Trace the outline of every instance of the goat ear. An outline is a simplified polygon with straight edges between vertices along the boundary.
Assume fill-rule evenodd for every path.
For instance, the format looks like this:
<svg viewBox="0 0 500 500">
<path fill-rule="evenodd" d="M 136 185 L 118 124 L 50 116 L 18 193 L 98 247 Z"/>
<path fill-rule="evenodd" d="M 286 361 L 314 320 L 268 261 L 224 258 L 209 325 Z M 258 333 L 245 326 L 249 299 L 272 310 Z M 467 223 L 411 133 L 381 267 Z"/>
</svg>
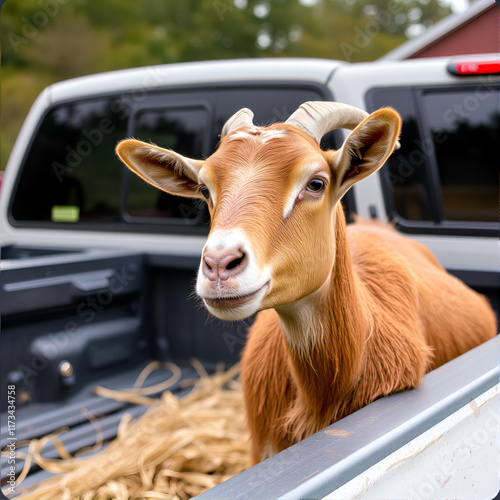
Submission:
<svg viewBox="0 0 500 500">
<path fill-rule="evenodd" d="M 332 167 L 337 183 L 337 187 L 340 197 L 354 184 L 378 170 L 385 162 L 395 148 L 399 147 L 398 138 L 401 128 L 401 120 L 397 112 L 390 108 L 383 108 L 370 115 L 353 130 L 346 140 L 336 156 Z"/>
<path fill-rule="evenodd" d="M 156 146 L 132 139 L 120 141 L 116 148 L 116 153 L 125 165 L 145 181 L 162 190 L 175 195 L 204 199 L 197 189 L 198 183 L 198 173 L 204 162 L 199 160 L 193 160 L 171 151 Z"/>
</svg>

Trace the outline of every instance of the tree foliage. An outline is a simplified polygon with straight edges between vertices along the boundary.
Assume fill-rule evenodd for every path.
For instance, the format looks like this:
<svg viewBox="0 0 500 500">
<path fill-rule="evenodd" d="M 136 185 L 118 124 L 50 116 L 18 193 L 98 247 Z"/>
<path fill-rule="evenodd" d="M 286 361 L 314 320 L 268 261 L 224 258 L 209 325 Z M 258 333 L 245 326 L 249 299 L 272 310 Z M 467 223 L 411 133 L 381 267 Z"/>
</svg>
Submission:
<svg viewBox="0 0 500 500">
<path fill-rule="evenodd" d="M 56 81 L 92 73 L 138 66 L 198 60 L 265 57 L 314 57 L 346 60 L 351 62 L 374 60 L 449 13 L 451 9 L 435 0 L 302 0 L 23 0 L 7 0 L 1 11 L 2 82 L 1 150 L 0 169 L 4 168 L 10 150 L 24 118 L 36 95 L 47 85 Z"/>
</svg>

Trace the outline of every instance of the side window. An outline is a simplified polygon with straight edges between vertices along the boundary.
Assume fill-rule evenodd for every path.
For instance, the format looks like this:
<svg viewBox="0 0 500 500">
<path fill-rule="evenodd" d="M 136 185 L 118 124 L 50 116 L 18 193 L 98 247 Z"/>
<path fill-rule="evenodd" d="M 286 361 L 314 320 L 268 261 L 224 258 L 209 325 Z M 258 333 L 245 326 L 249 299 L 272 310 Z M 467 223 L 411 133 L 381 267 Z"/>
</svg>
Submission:
<svg viewBox="0 0 500 500">
<path fill-rule="evenodd" d="M 403 121 L 401 136 L 401 148 L 393 153 L 383 169 L 383 173 L 387 184 L 390 188 L 393 210 L 400 216 L 407 220 L 416 221 L 422 220 L 433 221 L 433 203 L 435 194 L 432 189 L 433 184 L 431 172 L 427 166 L 426 159 L 427 152 L 419 128 L 419 119 L 411 91 L 407 89 L 396 89 L 394 90 L 381 90 L 376 93 L 376 102 L 385 104 L 376 104 L 376 108 L 389 105 L 398 111 Z"/>
<path fill-rule="evenodd" d="M 498 178 L 499 166 L 498 147 L 500 143 L 500 130 L 499 93 L 498 88 L 496 91 L 486 90 L 479 92 L 424 92 L 421 97 L 425 122 L 428 123 L 430 136 L 434 149 L 436 162 L 441 189 L 441 199 L 444 219 L 456 221 L 483 221 L 498 222 Z"/>
<path fill-rule="evenodd" d="M 201 106 L 197 107 L 154 109 L 144 109 L 137 112 L 133 118 L 133 136 L 146 142 L 152 142 L 164 148 L 173 150 L 188 157 L 201 158 L 206 148 L 209 126 L 209 113 L 207 109 Z M 128 182 L 127 205 L 128 222 L 167 222 L 171 224 L 199 224 L 208 222 L 208 211 L 204 202 L 174 196 L 150 186 L 137 176 L 127 172 Z"/>
<path fill-rule="evenodd" d="M 384 106 L 393 106 L 403 117 L 403 127 L 401 137 L 402 148 L 393 154 L 383 169 L 384 190 L 388 209 L 402 230 L 406 229 L 415 232 L 437 232 L 481 234 L 490 234 L 497 229 L 498 219 L 498 160 L 495 146 L 500 140 L 499 87 L 481 88 L 473 85 L 447 88 L 404 88 L 372 90 L 367 97 L 369 108 L 374 109 Z"/>
<path fill-rule="evenodd" d="M 122 166 L 114 152 L 115 144 L 126 135 L 126 119 L 116 110 L 112 99 L 100 99 L 60 105 L 49 111 L 42 123 L 30 148 L 12 201 L 11 214 L 14 221 L 25 223 L 30 222 L 56 224 L 106 223 L 119 221 Z"/>
</svg>

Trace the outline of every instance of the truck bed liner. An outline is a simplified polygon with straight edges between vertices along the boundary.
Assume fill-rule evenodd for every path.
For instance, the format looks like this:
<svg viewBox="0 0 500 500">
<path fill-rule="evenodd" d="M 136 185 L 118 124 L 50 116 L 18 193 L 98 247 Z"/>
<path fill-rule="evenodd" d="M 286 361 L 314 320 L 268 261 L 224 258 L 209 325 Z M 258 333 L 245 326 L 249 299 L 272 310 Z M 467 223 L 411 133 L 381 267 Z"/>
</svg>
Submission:
<svg viewBox="0 0 500 500">
<path fill-rule="evenodd" d="M 128 413 L 136 420 L 148 409 L 148 405 L 138 405 L 106 398 L 94 394 L 95 384 L 90 384 L 71 400 L 60 403 L 41 403 L 18 410 L 17 419 L 16 435 L 18 442 L 39 438 L 62 429 L 68 429 L 58 436 L 68 452 L 72 454 L 95 444 L 98 438 L 95 428 L 85 414 L 89 414 L 97 418 L 104 444 L 116 437 L 118 426 L 123 416 Z M 143 366 L 137 368 L 103 380 L 97 385 L 116 390 L 132 388 Z M 198 372 L 186 362 L 179 365 L 182 373 L 181 378 L 168 389 L 177 396 L 181 397 L 191 390 L 182 383 L 188 380 L 198 378 Z M 167 380 L 173 373 L 168 369 L 160 368 L 149 375 L 143 387 L 155 385 Z M 36 483 L 53 474 L 40 470 L 39 466 L 32 464 L 29 475 L 23 483 L 21 487 Z M 59 458 L 59 454 L 52 443 L 47 443 L 43 451 L 43 456 L 47 458 Z M 0 430 L 3 438 L 1 445 L 3 449 L 7 445 L 7 425 Z M 20 457 L 16 462 L 16 472 L 21 473 L 25 462 Z M 1 471 L 2 480 L 7 477 L 9 467 L 6 461 Z M 16 449 L 20 454 L 28 452 L 27 445 Z M 205 367 L 209 373 L 215 368 L 212 364 Z M 161 393 L 155 392 L 150 397 L 158 397 Z"/>
</svg>

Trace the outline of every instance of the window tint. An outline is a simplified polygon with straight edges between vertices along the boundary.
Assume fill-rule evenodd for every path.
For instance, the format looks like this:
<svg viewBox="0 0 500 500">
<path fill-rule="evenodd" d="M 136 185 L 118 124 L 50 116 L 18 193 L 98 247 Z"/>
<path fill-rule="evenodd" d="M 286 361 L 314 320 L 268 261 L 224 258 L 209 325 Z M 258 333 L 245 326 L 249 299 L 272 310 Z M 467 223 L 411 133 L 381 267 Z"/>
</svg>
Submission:
<svg viewBox="0 0 500 500">
<path fill-rule="evenodd" d="M 122 165 L 114 153 L 115 144 L 126 136 L 126 122 L 114 112 L 111 98 L 61 105 L 49 112 L 43 122 L 31 147 L 14 196 L 12 207 L 12 217 L 18 221 L 34 221 L 58 223 L 113 222 L 119 221 Z"/>
<path fill-rule="evenodd" d="M 405 221 L 422 221 L 422 227 L 427 229 L 432 226 L 443 228 L 478 228 L 487 226 L 474 226 L 475 223 L 498 222 L 498 169 L 497 146 L 500 140 L 499 88 L 474 85 L 457 88 L 399 89 L 376 89 L 367 96 L 372 109 L 392 105 L 403 117 L 403 128 L 401 136 L 401 149 L 393 154 L 383 169 L 388 207 L 404 227 Z M 413 222 L 411 227 L 417 227 Z"/>
<path fill-rule="evenodd" d="M 429 125 L 431 138 L 433 143 L 441 188 L 441 195 L 444 219 L 449 220 L 480 221 L 498 221 L 498 179 L 499 165 L 498 148 L 500 141 L 499 91 L 483 90 L 479 92 L 431 92 L 423 94 L 422 103 L 426 121 Z"/>
<path fill-rule="evenodd" d="M 393 153 L 383 170 L 386 180 L 392 191 L 394 208 L 399 215 L 409 220 L 433 220 L 433 214 L 432 203 L 434 195 L 431 189 L 432 185 L 432 179 L 427 164 L 428 149 L 421 137 L 418 126 L 419 120 L 410 89 L 397 89 L 395 90 L 382 90 L 376 93 L 377 107 L 390 106 L 397 110 L 403 121 L 401 136 L 401 148 Z"/>
<path fill-rule="evenodd" d="M 170 149 L 180 154 L 198 159 L 203 157 L 204 139 L 207 135 L 209 124 L 209 114 L 207 110 L 201 107 L 179 109 L 172 108 L 164 109 L 148 109 L 140 111 L 134 116 L 133 129 L 133 135 L 139 139 L 148 142 L 152 142 L 163 148 Z M 136 175 L 129 175 L 129 185 L 127 203 L 127 212 L 131 217 L 152 218 L 164 218 L 175 219 L 169 222 L 192 224 L 202 222 L 208 222 L 208 211 L 204 202 L 170 195 L 146 183 Z"/>
<path fill-rule="evenodd" d="M 311 85 L 242 87 L 191 89 L 184 91 L 151 93 L 140 100 L 127 101 L 122 95 L 76 101 L 58 105 L 49 110 L 42 122 L 28 151 L 11 203 L 11 220 L 28 225 L 49 225 L 53 227 L 98 228 L 104 224 L 106 229 L 161 232 L 175 231 L 201 234 L 207 232 L 209 219 L 206 204 L 201 201 L 172 196 L 149 185 L 125 168 L 115 154 L 115 147 L 120 140 L 131 136 L 175 151 L 186 156 L 199 159 L 208 156 L 216 149 L 223 124 L 237 110 L 247 106 L 255 112 L 255 124 L 265 125 L 284 120 L 305 101 L 331 99 L 321 87 L 316 88 Z M 341 140 L 334 132 L 324 137 L 321 145 L 325 148 L 340 147 Z M 350 191 L 343 201 L 348 213 L 355 212 L 353 197 Z"/>
</svg>

